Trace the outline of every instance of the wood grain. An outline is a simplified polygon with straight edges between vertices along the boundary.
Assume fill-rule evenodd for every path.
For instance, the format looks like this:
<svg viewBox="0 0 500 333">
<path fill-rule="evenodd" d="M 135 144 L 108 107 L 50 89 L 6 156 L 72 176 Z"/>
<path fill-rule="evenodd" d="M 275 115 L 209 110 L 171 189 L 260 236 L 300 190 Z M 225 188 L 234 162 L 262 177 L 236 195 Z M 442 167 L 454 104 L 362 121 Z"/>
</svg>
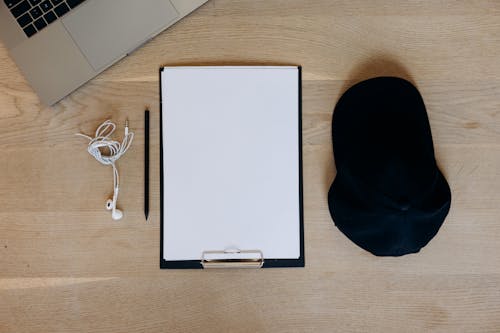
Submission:
<svg viewBox="0 0 500 333">
<path fill-rule="evenodd" d="M 377 1 L 211 0 L 203 7 L 53 107 L 43 107 L 0 43 L 0 332 L 394 332 L 499 332 L 500 324 L 500 61 L 500 4 L 496 1 Z M 247 271 L 160 271 L 158 267 L 159 243 L 159 147 L 158 66 L 170 64 L 228 64 L 299 64 L 303 66 L 304 181 L 306 268 Z M 338 97 L 354 82 L 377 75 L 399 75 L 416 83 L 426 102 L 434 138 L 437 159 L 452 188 L 453 197 L 451 213 L 435 239 L 418 254 L 397 258 L 377 258 L 358 248 L 336 229 L 328 213 L 326 193 L 335 174 L 330 137 L 331 115 Z M 85 142 L 72 134 L 82 131 L 90 134 L 107 117 L 121 124 L 128 118 L 136 136 L 133 147 L 119 163 L 122 182 L 120 201 L 126 217 L 118 223 L 111 220 L 103 205 L 111 190 L 111 171 L 99 165 L 85 152 Z M 145 224 L 142 211 L 143 161 L 143 110 L 146 105 L 152 109 L 151 220 Z"/>
</svg>

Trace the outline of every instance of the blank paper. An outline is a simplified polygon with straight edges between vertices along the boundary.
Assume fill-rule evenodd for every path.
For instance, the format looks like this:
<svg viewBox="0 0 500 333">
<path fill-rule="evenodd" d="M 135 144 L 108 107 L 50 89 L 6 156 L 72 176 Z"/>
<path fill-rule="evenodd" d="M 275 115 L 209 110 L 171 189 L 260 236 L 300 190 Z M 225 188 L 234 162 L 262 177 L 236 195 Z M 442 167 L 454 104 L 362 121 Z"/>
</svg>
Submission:
<svg viewBox="0 0 500 333">
<path fill-rule="evenodd" d="M 299 140 L 299 69 L 295 67 L 166 67 L 161 73 L 163 144 L 163 259 L 168 261 L 199 260 L 202 256 L 203 251 L 218 251 L 228 249 L 261 250 L 265 258 L 282 259 L 297 259 L 300 255 L 300 249 Z"/>
</svg>

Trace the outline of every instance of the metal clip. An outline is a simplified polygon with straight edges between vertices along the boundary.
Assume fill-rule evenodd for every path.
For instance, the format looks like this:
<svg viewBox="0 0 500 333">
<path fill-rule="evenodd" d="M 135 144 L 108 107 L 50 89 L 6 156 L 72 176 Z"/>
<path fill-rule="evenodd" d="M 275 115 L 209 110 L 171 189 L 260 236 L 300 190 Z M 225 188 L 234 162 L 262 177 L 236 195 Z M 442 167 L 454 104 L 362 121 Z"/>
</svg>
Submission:
<svg viewBox="0 0 500 333">
<path fill-rule="evenodd" d="M 229 249 L 222 251 L 203 251 L 201 262 L 203 268 L 261 268 L 264 263 L 264 259 L 262 251 L 258 250 L 250 250 Z"/>
</svg>

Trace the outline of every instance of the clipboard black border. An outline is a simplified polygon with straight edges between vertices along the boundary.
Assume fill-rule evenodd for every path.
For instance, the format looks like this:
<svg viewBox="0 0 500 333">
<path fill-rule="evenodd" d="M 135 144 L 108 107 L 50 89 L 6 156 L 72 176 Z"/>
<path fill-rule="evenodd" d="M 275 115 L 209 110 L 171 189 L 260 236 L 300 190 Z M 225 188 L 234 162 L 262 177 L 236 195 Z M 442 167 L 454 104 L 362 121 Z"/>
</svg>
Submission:
<svg viewBox="0 0 500 333">
<path fill-rule="evenodd" d="M 302 66 L 297 66 L 298 72 L 298 88 L 299 108 L 298 112 L 299 150 L 299 190 L 300 244 L 300 255 L 298 259 L 265 259 L 262 268 L 295 267 L 305 267 L 304 234 L 304 220 L 303 197 L 303 167 L 302 136 Z M 162 79 L 162 73 L 166 66 L 159 69 L 159 87 L 160 93 L 159 104 L 160 116 L 160 269 L 204 269 L 200 260 L 191 260 L 175 261 L 165 260 L 163 255 L 164 215 L 164 207 L 163 203 L 164 195 L 163 180 L 164 176 L 163 147 L 163 136 Z"/>
</svg>

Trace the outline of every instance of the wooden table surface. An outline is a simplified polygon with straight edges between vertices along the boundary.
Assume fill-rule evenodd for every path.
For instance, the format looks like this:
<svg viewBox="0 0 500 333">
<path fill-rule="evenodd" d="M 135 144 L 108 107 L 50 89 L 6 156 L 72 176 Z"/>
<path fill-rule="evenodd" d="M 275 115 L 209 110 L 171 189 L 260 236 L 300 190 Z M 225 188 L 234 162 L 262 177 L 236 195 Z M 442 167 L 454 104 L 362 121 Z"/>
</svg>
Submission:
<svg viewBox="0 0 500 333">
<path fill-rule="evenodd" d="M 493 0 L 390 1 L 276 0 L 212 0 L 197 11 L 53 107 L 43 107 L 0 43 L 0 332 L 419 332 L 500 331 L 500 2 Z M 158 69 L 161 65 L 186 64 L 302 64 L 303 68 L 304 182 L 306 268 L 298 269 L 179 271 L 159 270 L 159 112 Z M 335 174 L 330 136 L 332 110 L 341 93 L 355 81 L 378 75 L 398 75 L 412 79 L 421 91 L 428 109 L 438 161 L 452 188 L 452 208 L 438 235 L 418 254 L 395 258 L 376 258 L 353 244 L 334 226 L 327 210 L 326 193 Z M 126 117 L 137 136 L 131 149 L 118 163 L 123 182 L 119 202 L 126 217 L 117 223 L 103 207 L 112 190 L 111 169 L 100 165 L 86 153 L 86 141 L 73 135 L 78 132 L 92 133 L 102 121 L 109 118 L 119 123 L 121 129 Z M 143 212 L 143 110 L 147 104 L 152 110 L 151 214 L 149 223 L 145 223 Z"/>
</svg>

